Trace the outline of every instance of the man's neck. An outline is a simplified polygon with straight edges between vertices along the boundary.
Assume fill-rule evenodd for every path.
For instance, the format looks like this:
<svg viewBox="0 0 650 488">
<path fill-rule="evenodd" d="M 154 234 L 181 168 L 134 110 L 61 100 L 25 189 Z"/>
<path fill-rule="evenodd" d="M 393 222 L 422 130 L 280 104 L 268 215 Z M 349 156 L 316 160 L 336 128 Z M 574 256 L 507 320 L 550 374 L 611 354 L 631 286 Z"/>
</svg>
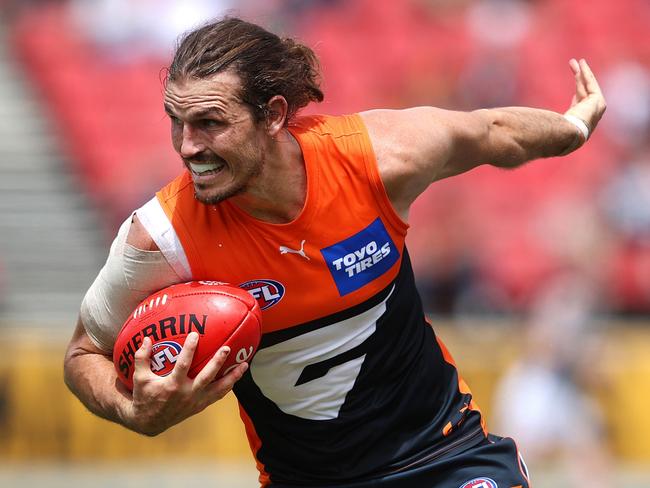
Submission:
<svg viewBox="0 0 650 488">
<path fill-rule="evenodd" d="M 230 199 L 233 204 L 254 218 L 267 222 L 279 224 L 288 223 L 296 219 L 303 209 L 306 200 L 307 180 L 305 165 L 301 149 L 297 141 L 288 130 L 283 130 L 270 145 L 266 154 L 266 159 L 262 172 L 245 192 Z"/>
</svg>

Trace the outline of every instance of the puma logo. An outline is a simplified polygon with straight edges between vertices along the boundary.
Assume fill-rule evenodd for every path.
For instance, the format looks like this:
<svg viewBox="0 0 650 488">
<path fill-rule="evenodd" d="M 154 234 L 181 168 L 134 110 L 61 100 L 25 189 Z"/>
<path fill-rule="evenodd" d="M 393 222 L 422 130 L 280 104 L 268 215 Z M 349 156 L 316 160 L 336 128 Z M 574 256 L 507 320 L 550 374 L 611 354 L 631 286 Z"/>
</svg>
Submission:
<svg viewBox="0 0 650 488">
<path fill-rule="evenodd" d="M 284 246 L 280 246 L 279 248 L 280 254 L 287 254 L 289 253 L 298 254 L 304 258 L 308 260 L 310 260 L 310 258 L 305 254 L 304 249 L 304 245 L 306 241 L 307 240 L 302 240 L 300 249 L 298 250 L 292 249 L 288 247 Z"/>
</svg>

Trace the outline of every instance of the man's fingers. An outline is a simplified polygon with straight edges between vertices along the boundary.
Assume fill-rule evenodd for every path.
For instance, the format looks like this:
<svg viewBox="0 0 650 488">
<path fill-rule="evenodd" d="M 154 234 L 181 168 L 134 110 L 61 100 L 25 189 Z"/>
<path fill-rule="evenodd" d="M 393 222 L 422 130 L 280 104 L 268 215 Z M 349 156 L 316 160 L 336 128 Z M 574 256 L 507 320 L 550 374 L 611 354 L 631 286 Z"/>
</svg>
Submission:
<svg viewBox="0 0 650 488">
<path fill-rule="evenodd" d="M 198 332 L 191 332 L 186 338 L 181 351 L 177 356 L 175 365 L 171 375 L 177 378 L 187 378 L 197 346 L 199 337 Z"/>
<path fill-rule="evenodd" d="M 575 59 L 572 58 L 569 62 L 570 67 L 574 74 L 576 85 L 576 94 L 575 99 L 577 103 L 588 95 L 587 90 L 585 82 L 579 62 Z"/>
<path fill-rule="evenodd" d="M 213 381 L 230 353 L 230 349 L 227 345 L 220 348 L 206 364 L 202 370 L 198 373 L 194 380 L 193 389 L 196 391 L 202 389 Z"/>
<path fill-rule="evenodd" d="M 210 384 L 206 389 L 207 397 L 207 402 L 212 403 L 224 397 L 233 387 L 236 382 L 241 379 L 249 367 L 248 363 L 241 363 L 226 374 L 226 375 Z"/>
<path fill-rule="evenodd" d="M 581 59 L 579 63 L 581 76 L 584 81 L 585 87 L 588 93 L 593 93 L 600 94 L 601 90 L 597 81 L 594 75 L 585 59 Z"/>
<path fill-rule="evenodd" d="M 145 336 L 140 347 L 136 352 L 134 356 L 135 371 L 150 371 L 150 367 L 151 345 L 152 343 L 150 337 Z"/>
<path fill-rule="evenodd" d="M 152 342 L 150 337 L 145 336 L 141 345 L 134 355 L 134 371 L 133 378 L 134 384 L 138 382 L 137 380 L 146 378 L 148 376 L 153 374 L 151 370 L 150 360 L 152 348 Z"/>
<path fill-rule="evenodd" d="M 572 115 L 584 120 L 591 132 L 594 130 L 606 109 L 606 102 L 595 76 L 585 59 L 570 59 L 569 64 L 571 69 L 574 74 L 576 82 L 576 92 L 571 104 L 571 108 L 566 113 Z"/>
</svg>

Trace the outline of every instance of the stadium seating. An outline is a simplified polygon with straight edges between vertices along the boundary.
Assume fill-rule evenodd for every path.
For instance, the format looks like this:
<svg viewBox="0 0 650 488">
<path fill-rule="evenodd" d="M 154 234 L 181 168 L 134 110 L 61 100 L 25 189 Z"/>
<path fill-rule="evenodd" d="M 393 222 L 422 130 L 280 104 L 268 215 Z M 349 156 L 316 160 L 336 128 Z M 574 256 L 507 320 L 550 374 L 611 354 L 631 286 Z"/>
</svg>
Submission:
<svg viewBox="0 0 650 488">
<path fill-rule="evenodd" d="M 72 162 L 80 172 L 89 195 L 104 212 L 111 227 L 122 219 L 124 215 L 178 171 L 179 165 L 169 143 L 168 124 L 162 108 L 161 85 L 159 77 L 162 61 L 144 59 L 141 63 L 121 64 L 102 56 L 102 52 L 81 36 L 73 27 L 65 9 L 60 5 L 51 5 L 31 12 L 16 23 L 14 35 L 16 49 L 48 105 Z"/>
<path fill-rule="evenodd" d="M 86 38 L 73 24 L 63 3 L 26 11 L 14 26 L 14 46 L 50 109 L 71 159 L 81 173 L 88 193 L 105 212 L 109 226 L 114 227 L 129 210 L 141 203 L 181 168 L 169 144 L 168 125 L 161 106 L 160 68 L 166 59 L 115 60 Z M 319 3 L 317 9 L 305 11 L 295 27 L 299 37 L 315 48 L 323 63 L 326 100 L 321 106 L 308 108 L 306 112 L 347 113 L 378 106 L 401 107 L 416 104 L 432 104 L 450 108 L 466 108 L 468 90 L 482 88 L 468 81 L 470 67 L 484 61 L 491 52 L 473 38 L 464 15 L 468 2 L 379 2 L 359 0 L 352 2 Z M 545 277 L 559 269 L 574 265 L 560 244 L 545 242 L 543 229 L 556 223 L 555 201 L 577 201 L 577 207 L 596 201 L 604 183 L 616 172 L 616 146 L 602 130 L 585 149 L 568 158 L 529 166 L 510 173 L 485 167 L 449 182 L 442 182 L 421 198 L 413 213 L 412 255 L 425 255 L 438 230 L 434 217 L 444 215 L 444 225 L 472 227 L 471 235 L 436 246 L 463 246 L 471 255 L 473 280 L 492 280 L 509 298 L 508 309 L 524 309 Z M 549 0 L 529 3 L 532 12 L 527 32 L 505 57 L 513 82 L 513 102 L 564 110 L 574 87 L 566 61 L 574 55 L 587 57 L 601 74 L 623 54 L 650 60 L 647 26 L 650 22 L 650 9 L 644 0 L 594 1 L 587 10 L 577 1 Z M 650 311 L 650 284 L 633 292 L 629 285 L 631 269 L 626 251 L 615 251 L 616 265 L 607 268 L 604 280 L 616 281 L 622 297 L 614 297 L 612 290 L 606 300 L 623 310 Z M 436 269 L 424 272 L 425 280 L 436 280 Z M 499 95 L 500 86 L 487 88 L 488 95 Z M 650 252 L 646 247 L 640 253 L 646 257 Z"/>
</svg>

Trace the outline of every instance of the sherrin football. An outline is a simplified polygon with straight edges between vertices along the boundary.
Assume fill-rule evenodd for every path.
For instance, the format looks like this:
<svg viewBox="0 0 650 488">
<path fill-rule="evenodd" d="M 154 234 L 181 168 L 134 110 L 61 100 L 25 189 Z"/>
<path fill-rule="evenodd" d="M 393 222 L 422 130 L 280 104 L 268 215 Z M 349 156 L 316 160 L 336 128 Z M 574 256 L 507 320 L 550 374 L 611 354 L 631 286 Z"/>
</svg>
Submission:
<svg viewBox="0 0 650 488">
<path fill-rule="evenodd" d="M 250 361 L 257 350 L 261 336 L 261 310 L 255 298 L 246 291 L 230 284 L 208 281 L 194 281 L 170 286 L 153 294 L 140 303 L 125 322 L 117 338 L 113 352 L 113 361 L 120 380 L 132 391 L 133 385 L 134 355 L 141 345 L 144 337 L 148 336 L 152 339 L 151 370 L 162 377 L 170 374 L 187 336 L 192 331 L 199 332 L 199 340 L 188 375 L 193 379 L 223 344 L 232 350 L 217 376 L 222 376 L 238 364 Z"/>
</svg>

